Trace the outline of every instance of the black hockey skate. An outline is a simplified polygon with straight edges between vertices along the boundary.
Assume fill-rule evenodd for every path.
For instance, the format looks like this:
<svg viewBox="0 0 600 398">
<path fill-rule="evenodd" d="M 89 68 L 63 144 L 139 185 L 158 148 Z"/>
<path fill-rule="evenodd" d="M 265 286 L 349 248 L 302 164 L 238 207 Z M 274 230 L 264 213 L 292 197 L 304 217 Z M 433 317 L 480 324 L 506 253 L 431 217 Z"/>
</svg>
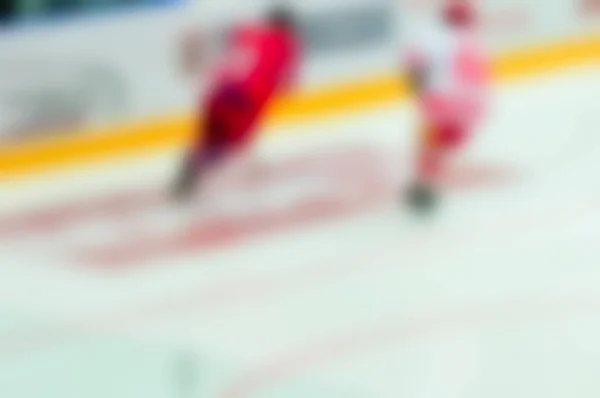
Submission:
<svg viewBox="0 0 600 398">
<path fill-rule="evenodd" d="M 433 187 L 423 183 L 418 182 L 410 186 L 408 190 L 404 194 L 404 199 L 410 208 L 412 210 L 416 213 L 426 215 L 434 211 L 438 204 L 439 198 Z"/>
</svg>

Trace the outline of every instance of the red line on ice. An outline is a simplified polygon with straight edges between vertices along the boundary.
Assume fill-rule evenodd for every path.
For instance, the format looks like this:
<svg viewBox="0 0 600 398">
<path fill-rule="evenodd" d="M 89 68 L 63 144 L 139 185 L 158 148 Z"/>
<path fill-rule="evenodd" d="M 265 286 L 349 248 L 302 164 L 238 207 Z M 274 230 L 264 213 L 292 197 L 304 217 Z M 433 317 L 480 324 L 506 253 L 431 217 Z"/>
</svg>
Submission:
<svg viewBox="0 0 600 398">
<path fill-rule="evenodd" d="M 357 357 L 399 343 L 405 343 L 436 334 L 462 330 L 478 326 L 486 322 L 498 321 L 507 322 L 512 324 L 570 315 L 577 311 L 585 310 L 591 312 L 600 312 L 600 297 L 589 297 L 578 299 L 556 299 L 545 302 L 517 301 L 502 303 L 484 307 L 462 309 L 409 319 L 400 318 L 388 320 L 384 323 L 365 328 L 361 325 L 361 330 L 345 330 L 331 337 L 315 341 L 297 349 L 277 355 L 236 378 L 221 390 L 217 398 L 246 398 L 260 394 L 269 388 L 285 382 L 317 367 L 351 357 Z"/>
</svg>

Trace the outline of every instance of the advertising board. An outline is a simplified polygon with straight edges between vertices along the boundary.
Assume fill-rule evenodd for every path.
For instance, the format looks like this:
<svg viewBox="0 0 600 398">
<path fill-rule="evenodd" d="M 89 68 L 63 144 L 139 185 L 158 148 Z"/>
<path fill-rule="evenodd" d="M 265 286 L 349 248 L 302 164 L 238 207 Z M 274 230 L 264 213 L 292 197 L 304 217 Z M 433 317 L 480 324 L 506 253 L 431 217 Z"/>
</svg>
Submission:
<svg viewBox="0 0 600 398">
<path fill-rule="evenodd" d="M 101 130 L 119 134 L 124 124 L 142 122 L 188 114 L 196 102 L 198 87 L 181 77 L 177 53 L 183 32 L 192 26 L 210 35 L 219 33 L 236 19 L 256 16 L 269 3 L 262 0 L 224 0 L 217 2 L 190 1 L 180 7 L 118 15 L 0 33 L 0 74 L 10 77 L 0 82 L 0 145 L 51 134 L 81 134 Z M 421 20 L 415 16 L 424 9 L 435 10 L 436 0 L 332 0 L 295 0 L 290 3 L 297 7 L 306 41 L 307 56 L 300 75 L 299 91 L 317 92 L 330 87 L 364 81 L 375 76 L 388 76 L 398 68 L 400 44 L 407 31 Z M 503 51 L 583 35 L 599 27 L 598 19 L 589 17 L 596 8 L 596 0 L 559 0 L 544 2 L 536 0 L 486 0 L 480 7 L 485 37 L 491 49 Z"/>
</svg>

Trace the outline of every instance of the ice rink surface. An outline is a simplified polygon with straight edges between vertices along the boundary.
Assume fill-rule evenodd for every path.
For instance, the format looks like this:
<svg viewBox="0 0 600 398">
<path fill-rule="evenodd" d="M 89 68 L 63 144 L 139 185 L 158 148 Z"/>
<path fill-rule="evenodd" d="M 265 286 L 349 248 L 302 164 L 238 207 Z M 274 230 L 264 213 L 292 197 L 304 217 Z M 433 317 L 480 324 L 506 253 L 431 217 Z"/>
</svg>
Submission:
<svg viewBox="0 0 600 398">
<path fill-rule="evenodd" d="M 264 397 L 269 398 L 518 398 L 598 398 L 600 389 L 600 68 L 586 66 L 512 83 L 494 91 L 490 117 L 454 167 L 440 212 L 430 219 L 415 219 L 398 202 L 399 184 L 409 175 L 414 115 L 409 105 L 391 104 L 268 132 L 256 151 L 269 170 L 251 186 L 225 186 L 221 194 L 180 209 L 164 201 L 162 192 L 175 168 L 179 151 L 172 150 L 1 184 L 0 195 L 0 395 L 12 398 Z"/>
</svg>

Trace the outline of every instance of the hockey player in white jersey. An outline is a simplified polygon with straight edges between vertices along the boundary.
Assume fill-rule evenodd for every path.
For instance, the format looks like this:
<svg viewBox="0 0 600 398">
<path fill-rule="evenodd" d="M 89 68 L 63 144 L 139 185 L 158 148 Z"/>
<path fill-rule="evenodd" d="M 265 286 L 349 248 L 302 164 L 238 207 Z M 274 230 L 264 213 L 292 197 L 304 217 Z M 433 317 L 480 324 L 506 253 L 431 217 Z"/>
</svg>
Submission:
<svg viewBox="0 0 600 398">
<path fill-rule="evenodd" d="M 440 178 L 443 173 L 446 162 L 455 150 L 467 142 L 484 112 L 487 88 L 490 78 L 488 59 L 478 41 L 476 25 L 476 13 L 474 5 L 467 0 L 446 0 L 441 8 L 441 22 L 427 30 L 408 45 L 404 61 L 410 86 L 417 100 L 420 123 L 416 161 L 415 180 L 408 190 L 407 199 L 410 205 L 418 209 L 430 209 L 435 203 L 438 195 Z"/>
</svg>

